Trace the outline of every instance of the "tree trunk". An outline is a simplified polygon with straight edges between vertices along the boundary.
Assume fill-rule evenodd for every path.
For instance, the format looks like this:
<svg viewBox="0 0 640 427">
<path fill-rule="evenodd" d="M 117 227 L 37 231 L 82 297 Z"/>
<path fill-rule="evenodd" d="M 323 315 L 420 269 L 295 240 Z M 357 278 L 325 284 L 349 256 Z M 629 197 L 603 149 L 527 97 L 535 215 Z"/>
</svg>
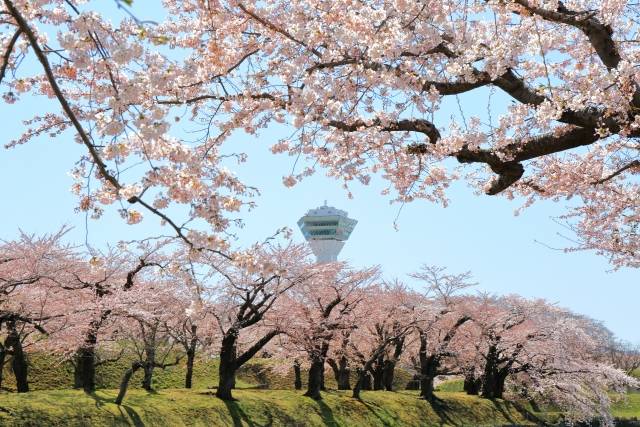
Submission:
<svg viewBox="0 0 640 427">
<path fill-rule="evenodd" d="M 321 392 L 323 380 L 324 362 L 322 359 L 316 359 L 312 360 L 309 372 L 308 378 L 308 382 L 307 391 L 304 395 L 311 398 L 315 400 L 322 400 L 320 390 Z"/>
<path fill-rule="evenodd" d="M 194 365 L 195 353 L 195 349 L 190 348 L 186 355 L 187 357 L 186 365 L 185 388 L 189 389 L 192 388 L 193 369 Z"/>
<path fill-rule="evenodd" d="M 295 376 L 294 382 L 294 386 L 296 390 L 301 390 L 302 388 L 301 371 L 300 364 L 298 360 L 295 360 L 293 365 L 294 369 L 294 378 Z"/>
<path fill-rule="evenodd" d="M 370 373 L 369 370 L 368 370 L 363 373 L 362 391 L 363 390 L 372 390 L 372 378 Z"/>
<path fill-rule="evenodd" d="M 5 347 L 0 344 L 0 390 L 2 387 L 4 366 L 6 358 L 6 352 Z"/>
<path fill-rule="evenodd" d="M 84 346 L 77 350 L 75 357 L 74 382 L 74 388 L 78 389 L 82 388 L 87 393 L 95 392 L 95 377 L 96 365 L 95 347 L 91 346 Z"/>
<path fill-rule="evenodd" d="M 435 399 L 434 390 L 434 383 L 435 375 L 433 375 L 430 369 L 425 370 L 421 370 L 420 387 L 420 397 L 432 403 Z"/>
<path fill-rule="evenodd" d="M 231 391 L 235 385 L 235 375 L 237 367 L 236 362 L 236 347 L 237 333 L 229 333 L 223 338 L 221 348 L 219 370 L 219 380 L 216 395 L 220 399 L 229 401 L 234 400 Z"/>
<path fill-rule="evenodd" d="M 470 374 L 465 375 L 463 389 L 467 394 L 472 395 L 478 395 L 481 388 L 482 382 L 480 378 L 476 378 L 474 374 L 470 372 Z"/>
<path fill-rule="evenodd" d="M 496 348 L 492 345 L 487 352 L 485 368 L 482 379 L 482 397 L 493 399 L 502 399 L 504 392 L 506 379 L 509 372 L 508 368 L 500 368 L 498 361 L 498 353 Z"/>
<path fill-rule="evenodd" d="M 156 365 L 155 354 L 155 343 L 151 343 L 150 345 L 146 346 L 145 350 L 146 358 L 144 365 L 143 363 L 144 375 L 142 385 L 143 389 L 149 392 L 152 391 L 152 382 L 153 372 Z"/>
<path fill-rule="evenodd" d="M 116 405 L 120 405 L 124 398 L 127 391 L 129 382 L 134 373 L 143 366 L 143 362 L 137 361 L 132 363 L 131 367 L 126 371 L 122 378 L 118 395 L 115 400 Z"/>
<path fill-rule="evenodd" d="M 384 387 L 383 377 L 384 373 L 384 355 L 380 355 L 376 360 L 374 367 L 372 370 L 373 382 L 373 390 L 382 390 Z"/>
<path fill-rule="evenodd" d="M 7 348 L 11 348 L 12 360 L 11 365 L 16 381 L 16 388 L 18 393 L 29 392 L 28 377 L 28 364 L 19 335 L 16 329 L 15 322 L 8 322 L 7 324 L 9 332 L 5 341 Z"/>
<path fill-rule="evenodd" d="M 405 338 L 400 336 L 395 342 L 393 357 L 385 361 L 383 369 L 383 381 L 385 390 L 389 391 L 393 391 L 393 383 L 395 371 L 396 364 L 402 354 L 404 350 L 404 346 Z"/>
<path fill-rule="evenodd" d="M 152 391 L 152 379 L 154 367 L 153 363 L 147 362 L 143 365 L 144 375 L 142 383 L 142 388 L 149 392 Z"/>
<path fill-rule="evenodd" d="M 428 355 L 426 334 L 420 332 L 419 336 L 420 342 L 419 354 L 420 368 L 420 397 L 430 402 L 435 401 L 434 388 L 434 381 L 439 365 L 439 359 L 432 355 Z"/>
<path fill-rule="evenodd" d="M 357 380 L 356 378 L 356 383 L 353 389 L 352 396 L 353 398 L 360 399 L 360 394 L 364 382 L 365 374 L 366 373 L 363 369 L 358 367 L 356 370 Z"/>
<path fill-rule="evenodd" d="M 407 384 L 405 388 L 407 390 L 419 390 L 420 388 L 420 375 L 418 374 L 414 374 L 412 378 Z"/>
<path fill-rule="evenodd" d="M 351 389 L 350 382 L 350 371 L 347 358 L 342 356 L 337 364 L 334 359 L 328 359 L 328 362 L 334 372 L 334 376 L 336 380 L 338 390 L 347 390 Z"/>
<path fill-rule="evenodd" d="M 386 360 L 384 364 L 383 371 L 383 384 L 386 391 L 393 391 L 393 386 L 395 366 L 396 362 L 393 360 Z"/>
<path fill-rule="evenodd" d="M 82 388 L 87 393 L 91 393 L 95 391 L 96 385 L 96 359 L 95 349 L 97 345 L 99 331 L 103 323 L 110 316 L 111 310 L 103 310 L 99 318 L 95 319 L 90 323 L 88 332 L 82 345 L 76 352 L 75 358 L 74 381 L 74 388 L 78 389 Z"/>
</svg>

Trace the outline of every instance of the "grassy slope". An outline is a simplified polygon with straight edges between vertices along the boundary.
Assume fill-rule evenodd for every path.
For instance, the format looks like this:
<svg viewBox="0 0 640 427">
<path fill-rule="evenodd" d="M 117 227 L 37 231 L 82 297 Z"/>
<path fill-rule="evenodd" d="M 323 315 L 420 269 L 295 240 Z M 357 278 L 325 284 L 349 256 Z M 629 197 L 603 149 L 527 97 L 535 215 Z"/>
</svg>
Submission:
<svg viewBox="0 0 640 427">
<path fill-rule="evenodd" d="M 113 390 L 98 391 L 94 396 L 88 396 L 79 391 L 63 390 L 33 392 L 25 395 L 3 394 L 0 398 L 0 425 L 25 426 L 111 426 L 115 425 L 176 426 L 255 426 L 259 425 L 314 426 L 433 426 L 450 425 L 461 426 L 534 425 L 516 405 L 502 401 L 491 401 L 468 396 L 462 393 L 439 392 L 440 403 L 433 406 L 421 400 L 412 392 L 364 392 L 362 401 L 353 399 L 343 392 L 327 392 L 323 401 L 316 402 L 295 391 L 239 390 L 235 391 L 238 402 L 224 402 L 215 398 L 206 390 L 183 390 L 167 389 L 150 395 L 141 390 L 131 390 L 121 408 L 111 403 L 115 395 Z"/>
<path fill-rule="evenodd" d="M 29 356 L 29 380 L 31 390 L 70 389 L 73 385 L 73 369 L 70 363 L 61 361 L 57 358 L 38 354 Z M 238 372 L 237 387 L 256 387 L 272 389 L 292 389 L 294 384 L 293 367 L 285 374 L 277 374 L 270 368 L 275 361 L 268 359 L 254 359 L 243 366 Z M 97 387 L 110 389 L 118 387 L 123 374 L 130 365 L 130 361 L 120 359 L 120 361 L 99 366 L 96 373 Z M 158 369 L 154 370 L 153 385 L 155 389 L 176 388 L 183 388 L 186 369 L 183 360 L 179 365 L 170 367 L 164 370 Z M 194 369 L 193 388 L 211 388 L 217 385 L 218 371 L 218 361 L 214 359 L 202 359 L 197 361 Z M 397 389 L 403 389 L 412 376 L 402 369 L 397 369 L 394 384 Z M 3 388 L 14 391 L 15 387 L 14 379 L 7 365 L 4 374 Z M 140 369 L 133 377 L 130 384 L 132 388 L 140 387 L 143 374 Z M 331 370 L 327 370 L 325 377 L 327 387 L 332 388 L 337 387 Z M 303 371 L 303 383 L 306 383 L 306 375 Z"/>
</svg>

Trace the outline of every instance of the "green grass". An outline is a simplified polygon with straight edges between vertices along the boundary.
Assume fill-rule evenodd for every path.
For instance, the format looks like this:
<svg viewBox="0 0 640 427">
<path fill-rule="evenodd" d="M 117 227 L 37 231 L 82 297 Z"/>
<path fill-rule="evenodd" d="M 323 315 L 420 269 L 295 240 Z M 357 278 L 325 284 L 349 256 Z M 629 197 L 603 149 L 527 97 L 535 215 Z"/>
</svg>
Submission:
<svg viewBox="0 0 640 427">
<path fill-rule="evenodd" d="M 29 358 L 29 381 L 31 390 L 69 389 L 73 387 L 73 366 L 68 362 L 63 362 L 58 358 L 42 354 L 32 354 Z M 284 374 L 276 374 L 272 368 L 277 361 L 273 359 L 253 359 L 238 370 L 237 386 L 241 388 L 256 387 L 271 389 L 292 389 L 294 382 L 293 366 Z M 123 374 L 130 367 L 130 360 L 125 359 L 98 366 L 96 374 L 97 389 L 112 389 L 118 387 Z M 218 359 L 196 359 L 194 370 L 193 387 L 202 389 L 216 387 L 218 377 Z M 186 369 L 184 360 L 177 365 L 163 369 L 154 369 L 153 387 L 157 389 L 176 388 L 183 388 Z M 395 389 L 404 389 L 411 376 L 407 371 L 397 368 L 394 383 Z M 4 372 L 3 388 L 12 391 L 16 390 L 14 378 L 7 365 Z M 133 377 L 130 383 L 131 388 L 140 388 L 144 372 L 140 369 Z M 327 370 L 325 374 L 325 383 L 328 388 L 336 388 L 336 383 L 331 370 Z M 302 372 L 303 383 L 306 384 L 306 372 Z M 355 374 L 352 374 L 352 383 L 355 382 Z"/>
<path fill-rule="evenodd" d="M 463 392 L 464 381 L 460 379 L 454 380 L 448 380 L 441 383 L 436 387 L 436 391 L 451 392 Z"/>
<path fill-rule="evenodd" d="M 634 392 L 629 392 L 624 398 L 624 399 L 617 402 L 612 405 L 612 413 L 614 417 L 624 419 L 640 419 L 640 394 L 639 390 Z"/>
<path fill-rule="evenodd" d="M 154 393 L 148 393 L 140 389 L 143 372 L 138 372 L 132 380 L 124 404 L 119 408 L 112 403 L 123 372 L 127 369 L 129 362 L 124 360 L 99 367 L 97 374 L 98 392 L 91 396 L 72 390 L 72 366 L 53 357 L 41 355 L 31 355 L 29 379 L 33 392 L 22 395 L 0 392 L 0 425 L 37 426 L 75 425 L 82 426 L 141 425 L 204 425 L 220 426 L 299 425 L 363 426 L 496 425 L 534 425 L 528 419 L 560 420 L 560 412 L 536 412 L 527 404 L 520 405 L 502 401 L 491 401 L 462 393 L 462 380 L 452 380 L 441 383 L 436 389 L 440 401 L 434 407 L 417 398 L 417 392 L 404 391 L 404 387 L 412 375 L 401 369 L 397 369 L 395 387 L 398 393 L 363 391 L 363 402 L 351 399 L 348 392 L 329 391 L 323 402 L 318 403 L 302 396 L 302 392 L 293 391 L 293 369 L 277 374 L 271 369 L 276 359 L 254 359 L 239 370 L 235 395 L 240 400 L 227 404 L 211 396 L 217 382 L 218 361 L 214 359 L 198 359 L 194 371 L 194 390 L 183 390 L 185 368 L 183 364 L 154 372 Z M 631 392 L 626 399 L 613 404 L 613 415 L 620 420 L 640 420 L 640 392 Z M 329 389 L 336 388 L 332 373 L 327 369 L 325 382 Z M 12 375 L 6 370 L 4 387 L 10 390 L 14 387 Z M 303 382 L 307 377 L 303 371 Z"/>
<path fill-rule="evenodd" d="M 149 394 L 141 390 L 130 390 L 121 408 L 112 403 L 116 390 L 101 390 L 90 396 L 78 391 L 68 390 L 38 391 L 25 394 L 0 394 L 0 425 L 25 426 L 117 426 L 121 425 L 168 426 L 256 426 L 260 425 L 289 426 L 457 426 L 535 425 L 526 412 L 514 404 L 499 400 L 491 401 L 458 393 L 439 392 L 439 402 L 433 406 L 417 398 L 416 392 L 364 392 L 360 401 L 350 398 L 346 392 L 327 392 L 323 401 L 317 402 L 302 396 L 301 392 L 286 390 L 235 390 L 236 402 L 224 402 L 212 396 L 210 390 L 189 390 L 168 389 Z"/>
</svg>

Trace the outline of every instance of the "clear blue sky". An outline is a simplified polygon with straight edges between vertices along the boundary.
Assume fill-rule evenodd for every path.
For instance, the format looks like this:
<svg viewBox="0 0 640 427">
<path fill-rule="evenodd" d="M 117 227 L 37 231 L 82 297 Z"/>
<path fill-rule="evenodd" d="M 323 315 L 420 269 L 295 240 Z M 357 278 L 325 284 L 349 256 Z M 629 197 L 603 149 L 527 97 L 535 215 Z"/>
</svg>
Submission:
<svg viewBox="0 0 640 427">
<path fill-rule="evenodd" d="M 247 183 L 258 186 L 263 194 L 256 200 L 259 207 L 244 217 L 246 227 L 239 231 L 239 244 L 247 244 L 264 238 L 283 225 L 294 228 L 296 240 L 303 241 L 295 222 L 309 209 L 322 204 L 325 199 L 332 205 L 345 210 L 359 222 L 340 256 L 359 266 L 381 264 L 387 278 L 397 277 L 410 281 L 406 275 L 425 263 L 447 266 L 453 272 L 471 270 L 481 289 L 501 294 L 516 293 L 529 297 L 541 297 L 602 321 L 621 338 L 640 343 L 640 328 L 634 319 L 640 299 L 640 271 L 628 269 L 611 272 L 607 261 L 591 252 L 565 253 L 551 249 L 537 241 L 553 247 L 564 247 L 569 243 L 557 234 L 567 232 L 550 218 L 564 212 L 562 203 L 543 203 L 533 206 L 517 217 L 512 213 L 520 204 L 495 197 L 477 196 L 463 185 L 455 186 L 450 194 L 452 202 L 448 209 L 421 201 L 404 206 L 398 222 L 398 232 L 392 225 L 400 207 L 379 193 L 384 184 L 376 179 L 367 187 L 353 186 L 354 199 L 349 200 L 340 183 L 320 173 L 289 190 L 281 184 L 281 178 L 291 170 L 293 159 L 269 154 L 267 147 L 283 135 L 281 129 L 269 129 L 256 138 L 240 134 L 233 138 L 234 151 L 247 150 L 250 162 L 235 170 Z M 68 192 L 73 181 L 68 174 L 83 148 L 72 142 L 71 134 L 61 138 L 53 139 L 45 137 L 11 150 L 0 149 L 0 238 L 10 239 L 16 236 L 19 228 L 28 232 L 44 233 L 53 231 L 65 223 L 74 227 L 67 238 L 79 243 L 84 242 L 87 229 L 90 244 L 97 246 L 159 233 L 158 220 L 150 217 L 137 226 L 127 226 L 112 209 L 99 221 L 90 220 L 86 229 L 84 215 L 74 213 L 75 197 Z M 49 104 L 41 99 L 31 99 L 11 107 L 0 103 L 0 146 L 18 136 L 22 128 L 21 121 Z M 467 98 L 465 107 L 471 111 L 486 108 Z"/>
</svg>

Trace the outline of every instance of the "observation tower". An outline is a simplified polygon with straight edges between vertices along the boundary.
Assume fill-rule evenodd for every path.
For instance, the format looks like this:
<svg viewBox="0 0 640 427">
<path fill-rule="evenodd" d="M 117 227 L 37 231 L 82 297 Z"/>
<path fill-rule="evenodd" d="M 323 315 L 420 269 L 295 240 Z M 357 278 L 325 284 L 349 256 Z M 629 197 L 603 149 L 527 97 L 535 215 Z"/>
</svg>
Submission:
<svg viewBox="0 0 640 427">
<path fill-rule="evenodd" d="M 317 263 L 325 263 L 337 261 L 337 257 L 354 228 L 357 221 L 348 217 L 348 213 L 327 205 L 326 200 L 324 205 L 314 209 L 309 210 L 298 222 L 299 227 L 310 246 L 317 259 Z"/>
</svg>

